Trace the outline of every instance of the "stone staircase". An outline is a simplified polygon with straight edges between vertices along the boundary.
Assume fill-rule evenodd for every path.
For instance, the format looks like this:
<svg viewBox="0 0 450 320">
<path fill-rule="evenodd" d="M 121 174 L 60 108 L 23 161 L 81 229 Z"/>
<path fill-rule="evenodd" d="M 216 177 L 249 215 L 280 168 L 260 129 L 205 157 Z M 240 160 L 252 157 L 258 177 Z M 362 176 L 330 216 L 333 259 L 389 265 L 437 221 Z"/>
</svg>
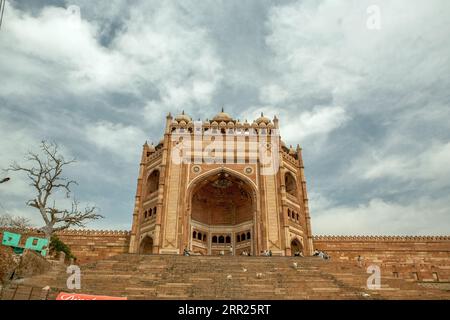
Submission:
<svg viewBox="0 0 450 320">
<path fill-rule="evenodd" d="M 400 279 L 381 276 L 381 290 L 369 290 L 366 286 L 367 279 L 370 275 L 363 269 L 349 263 L 328 261 L 315 257 L 286 257 L 206 256 L 136 255 L 124 254 L 81 266 L 81 290 L 75 290 L 81 293 L 114 296 L 125 296 L 129 299 L 251 299 L 265 300 L 270 299 L 426 299 L 450 299 L 450 292 L 431 288 L 424 288 L 415 283 L 408 282 Z M 48 273 L 23 280 L 19 283 L 11 284 L 10 288 L 4 288 L 4 292 L 12 292 L 11 286 L 16 286 L 16 293 L 19 289 L 26 292 L 21 295 L 24 300 L 28 291 L 35 287 L 37 292 L 47 285 L 53 289 L 47 294 L 47 299 L 54 299 L 59 291 L 71 292 L 66 286 L 67 274 L 64 265 L 55 266 Z M 8 299 L 8 294 L 3 294 L 3 299 Z M 292 263 L 297 262 L 297 269 Z"/>
</svg>

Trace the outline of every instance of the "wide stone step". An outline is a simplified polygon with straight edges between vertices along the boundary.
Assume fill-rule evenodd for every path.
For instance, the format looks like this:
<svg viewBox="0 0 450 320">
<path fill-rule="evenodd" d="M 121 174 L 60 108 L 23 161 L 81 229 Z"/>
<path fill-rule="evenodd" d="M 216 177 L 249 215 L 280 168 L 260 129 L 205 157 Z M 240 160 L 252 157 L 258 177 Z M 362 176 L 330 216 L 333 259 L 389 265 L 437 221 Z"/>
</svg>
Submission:
<svg viewBox="0 0 450 320">
<path fill-rule="evenodd" d="M 120 255 L 115 257 L 81 266 L 81 285 L 83 293 L 120 296 L 126 296 L 130 299 L 304 299 L 381 299 L 417 298 L 422 299 L 444 298 L 449 299 L 450 294 L 440 290 L 420 287 L 416 284 L 397 279 L 382 278 L 381 290 L 369 290 L 365 287 L 368 276 L 365 270 L 354 265 L 336 261 L 327 261 L 313 257 L 302 258 L 284 257 L 223 257 L 150 255 L 146 256 L 132 255 Z M 21 285 L 28 288 L 35 286 L 41 288 L 48 285 L 54 288 L 65 288 L 68 275 L 63 267 L 56 268 L 49 273 L 26 280 Z M 26 297 L 27 292 L 24 288 L 19 294 Z"/>
</svg>

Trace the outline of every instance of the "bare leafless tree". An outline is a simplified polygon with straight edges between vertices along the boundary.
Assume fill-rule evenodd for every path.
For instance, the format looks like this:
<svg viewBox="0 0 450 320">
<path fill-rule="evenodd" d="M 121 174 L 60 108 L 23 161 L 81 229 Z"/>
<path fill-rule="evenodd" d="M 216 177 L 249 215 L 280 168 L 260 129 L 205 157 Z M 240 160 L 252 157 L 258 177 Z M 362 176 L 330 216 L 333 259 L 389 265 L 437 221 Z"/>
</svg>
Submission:
<svg viewBox="0 0 450 320">
<path fill-rule="evenodd" d="M 20 230 L 24 230 L 32 227 L 32 225 L 29 219 L 21 216 L 12 216 L 8 214 L 2 214 L 4 215 L 0 215 L 0 228 L 10 228 Z"/>
<path fill-rule="evenodd" d="M 41 228 L 47 239 L 50 239 L 52 234 L 57 231 L 63 230 L 73 226 L 84 227 L 87 221 L 103 218 L 103 216 L 99 215 L 95 206 L 90 207 L 86 207 L 82 210 L 79 209 L 79 202 L 73 199 L 71 209 L 63 209 L 57 206 L 52 197 L 56 192 L 61 190 L 65 192 L 67 198 L 70 198 L 70 188 L 76 181 L 65 178 L 62 174 L 65 167 L 75 162 L 75 160 L 65 160 L 63 156 L 59 153 L 57 144 L 43 141 L 40 146 L 41 154 L 30 152 L 27 153 L 26 160 L 32 163 L 30 166 L 22 166 L 15 162 L 6 171 L 21 172 L 26 173 L 31 182 L 30 184 L 36 192 L 35 196 L 26 204 L 37 209 L 38 209 L 46 225 Z"/>
</svg>

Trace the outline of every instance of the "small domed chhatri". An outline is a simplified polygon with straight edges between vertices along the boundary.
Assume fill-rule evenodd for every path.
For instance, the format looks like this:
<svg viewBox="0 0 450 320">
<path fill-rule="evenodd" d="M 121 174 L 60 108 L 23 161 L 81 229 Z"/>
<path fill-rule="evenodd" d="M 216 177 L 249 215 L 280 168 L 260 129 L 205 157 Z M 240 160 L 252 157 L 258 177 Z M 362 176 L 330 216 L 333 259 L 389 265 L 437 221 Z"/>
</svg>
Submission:
<svg viewBox="0 0 450 320">
<path fill-rule="evenodd" d="M 233 120 L 231 116 L 227 113 L 223 111 L 225 110 L 222 108 L 221 112 L 216 115 L 213 119 L 215 121 L 219 123 L 223 121 L 224 122 L 232 121 Z"/>
<path fill-rule="evenodd" d="M 190 123 L 188 122 L 192 121 L 191 117 L 186 114 L 185 113 L 183 109 L 182 114 L 179 115 L 174 119 L 178 122 L 184 121 L 186 123 Z"/>
<path fill-rule="evenodd" d="M 267 125 L 272 121 L 268 118 L 264 116 L 263 112 L 261 112 L 261 116 L 257 119 L 255 121 L 258 125 L 262 123 L 265 123 Z"/>
</svg>

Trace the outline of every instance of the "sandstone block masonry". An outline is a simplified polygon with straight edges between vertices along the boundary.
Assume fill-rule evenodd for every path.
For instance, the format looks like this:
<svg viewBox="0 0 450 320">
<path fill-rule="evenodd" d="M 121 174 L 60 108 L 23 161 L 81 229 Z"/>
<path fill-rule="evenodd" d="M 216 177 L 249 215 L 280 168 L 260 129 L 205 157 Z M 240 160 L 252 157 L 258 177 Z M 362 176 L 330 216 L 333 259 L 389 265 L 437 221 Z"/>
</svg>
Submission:
<svg viewBox="0 0 450 320">
<path fill-rule="evenodd" d="M 105 259 L 116 255 L 128 252 L 130 236 L 130 231 L 97 230 L 65 230 L 57 233 L 57 235 L 61 240 L 69 246 L 72 252 L 76 256 L 78 264 Z M 43 233 L 36 229 L 29 229 L 25 231 L 12 230 L 10 229 L 9 231 L 22 234 L 21 242 L 24 244 L 28 237 L 44 237 Z M 0 230 L 0 238 L 3 238 L 3 230 Z"/>
<path fill-rule="evenodd" d="M 315 249 L 326 251 L 334 261 L 352 262 L 358 264 L 357 260 L 358 256 L 362 256 L 362 267 L 366 267 L 371 264 L 379 265 L 384 275 L 406 279 L 411 281 L 428 282 L 450 282 L 450 236 L 397 236 L 314 236 L 313 243 Z M 88 230 L 66 230 L 57 234 L 63 242 L 69 245 L 79 264 L 106 259 L 110 257 L 128 252 L 130 237 L 130 231 Z M 23 242 L 30 236 L 44 236 L 37 229 L 31 229 L 21 233 Z M 1 239 L 4 231 L 0 230 Z"/>
<path fill-rule="evenodd" d="M 361 262 L 362 268 L 372 264 L 378 265 L 384 274 L 413 281 L 430 282 L 450 282 L 450 236 L 314 236 L 313 240 L 314 248 L 324 251 L 331 255 L 333 259 L 341 261 L 352 261 L 358 265 L 358 256 L 361 256 Z"/>
</svg>

